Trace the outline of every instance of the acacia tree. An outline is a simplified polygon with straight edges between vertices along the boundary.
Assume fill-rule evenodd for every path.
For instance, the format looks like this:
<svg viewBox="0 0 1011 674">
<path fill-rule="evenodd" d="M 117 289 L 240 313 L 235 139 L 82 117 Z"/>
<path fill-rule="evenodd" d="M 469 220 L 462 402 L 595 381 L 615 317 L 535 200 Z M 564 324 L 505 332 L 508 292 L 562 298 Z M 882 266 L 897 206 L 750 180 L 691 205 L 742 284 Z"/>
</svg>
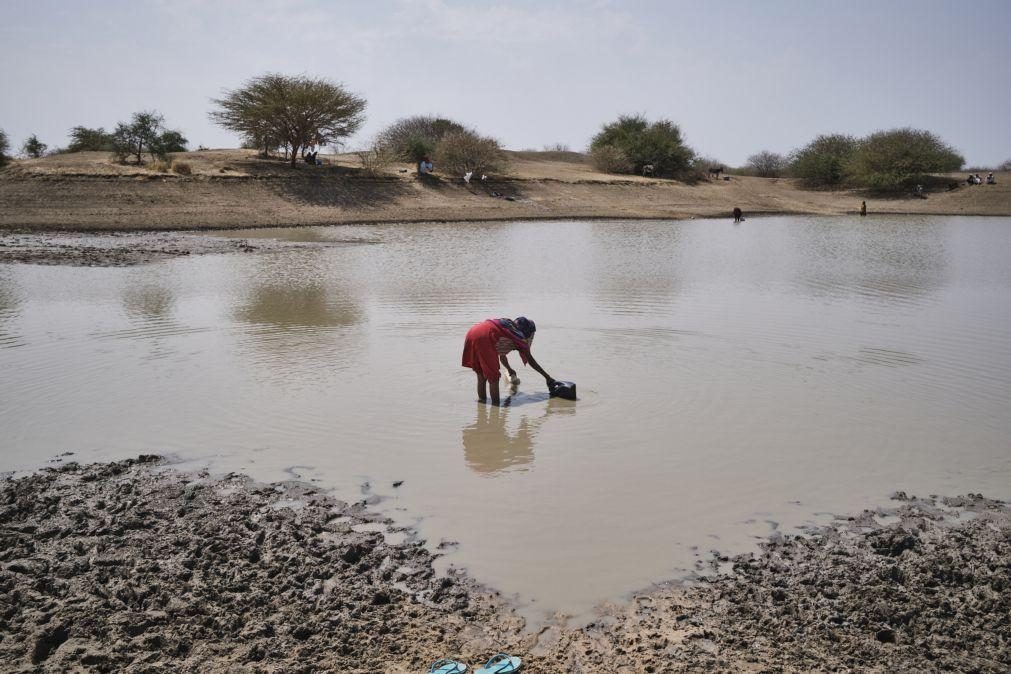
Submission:
<svg viewBox="0 0 1011 674">
<path fill-rule="evenodd" d="M 133 114 L 130 123 L 119 123 L 111 136 L 114 154 L 121 162 L 131 156 L 135 158 L 135 164 L 141 164 L 145 151 L 153 157 L 163 158 L 170 152 L 186 151 L 187 141 L 180 132 L 165 129 L 163 115 L 154 111 L 146 111 Z"/>
<path fill-rule="evenodd" d="M 347 91 L 342 84 L 305 76 L 286 76 L 278 74 L 266 74 L 252 79 L 239 89 L 224 92 L 222 99 L 212 99 L 219 108 L 209 113 L 211 120 L 223 127 L 241 134 L 248 139 L 286 143 L 291 149 L 291 165 L 295 167 L 299 151 L 311 146 L 331 144 L 355 132 L 364 121 L 365 100 Z"/>
<path fill-rule="evenodd" d="M 46 144 L 39 141 L 36 134 L 32 134 L 23 144 L 21 150 L 23 154 L 31 158 L 39 158 L 43 156 L 48 147 Z"/>
<path fill-rule="evenodd" d="M 768 151 L 762 151 L 748 158 L 746 164 L 746 168 L 758 177 L 768 177 L 773 178 L 780 177 L 785 170 L 788 164 L 788 160 L 782 155 Z"/>
</svg>

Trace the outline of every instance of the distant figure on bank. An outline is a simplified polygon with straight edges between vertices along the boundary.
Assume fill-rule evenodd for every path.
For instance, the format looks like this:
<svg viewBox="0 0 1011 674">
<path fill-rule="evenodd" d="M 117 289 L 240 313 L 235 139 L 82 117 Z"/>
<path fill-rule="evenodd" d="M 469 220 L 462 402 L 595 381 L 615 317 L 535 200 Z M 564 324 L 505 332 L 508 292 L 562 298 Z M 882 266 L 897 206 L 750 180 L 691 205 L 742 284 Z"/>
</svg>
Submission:
<svg viewBox="0 0 1011 674">
<path fill-rule="evenodd" d="M 923 188 L 921 184 L 917 184 L 914 189 L 914 194 L 919 198 L 926 198 Z"/>
<path fill-rule="evenodd" d="M 734 222 L 737 223 L 742 222 L 744 219 L 742 210 L 738 207 L 734 207 L 733 212 Z"/>
<path fill-rule="evenodd" d="M 994 175 L 991 171 L 986 178 L 986 184 L 990 185 L 994 185 L 996 184 L 996 180 Z"/>
<path fill-rule="evenodd" d="M 968 185 L 972 185 L 975 184 L 975 177 L 971 174 L 967 177 L 967 181 L 966 181 Z"/>
<path fill-rule="evenodd" d="M 555 380 L 540 367 L 530 351 L 536 327 L 533 321 L 523 316 L 514 320 L 506 318 L 488 319 L 472 326 L 466 335 L 461 366 L 472 369 L 477 377 L 477 391 L 479 401 L 486 402 L 490 393 L 492 405 L 500 405 L 499 379 L 500 375 L 499 363 L 506 368 L 511 380 L 516 376 L 505 355 L 514 350 L 518 351 L 522 362 L 529 365 L 544 377 L 549 389 Z"/>
<path fill-rule="evenodd" d="M 434 166 L 429 156 L 425 155 L 421 160 L 418 165 L 418 174 L 433 174 Z"/>
<path fill-rule="evenodd" d="M 862 216 L 866 216 L 867 214 L 867 208 L 866 201 L 862 201 L 860 212 L 861 217 Z"/>
</svg>

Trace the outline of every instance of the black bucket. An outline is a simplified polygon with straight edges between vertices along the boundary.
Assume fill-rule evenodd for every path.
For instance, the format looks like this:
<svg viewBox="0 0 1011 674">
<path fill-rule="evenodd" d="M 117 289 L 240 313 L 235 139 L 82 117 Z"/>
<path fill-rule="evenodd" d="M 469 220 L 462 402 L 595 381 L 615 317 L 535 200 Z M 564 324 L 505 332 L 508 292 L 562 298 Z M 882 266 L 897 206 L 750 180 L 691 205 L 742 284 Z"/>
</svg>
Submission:
<svg viewBox="0 0 1011 674">
<path fill-rule="evenodd" d="M 574 382 L 562 381 L 556 381 L 549 387 L 550 397 L 557 397 L 569 400 L 577 400 L 576 384 Z"/>
</svg>

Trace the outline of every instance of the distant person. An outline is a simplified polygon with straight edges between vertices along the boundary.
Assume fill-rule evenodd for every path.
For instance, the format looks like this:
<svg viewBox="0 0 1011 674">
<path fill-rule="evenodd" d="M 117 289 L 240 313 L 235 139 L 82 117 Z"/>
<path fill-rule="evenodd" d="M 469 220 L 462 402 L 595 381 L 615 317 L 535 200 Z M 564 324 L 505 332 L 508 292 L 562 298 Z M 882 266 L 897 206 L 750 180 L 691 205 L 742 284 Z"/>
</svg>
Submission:
<svg viewBox="0 0 1011 674">
<path fill-rule="evenodd" d="M 968 185 L 974 185 L 975 183 L 975 177 L 971 174 L 967 177 L 967 181 L 966 181 Z"/>
<path fill-rule="evenodd" d="M 914 194 L 919 198 L 926 198 L 924 194 L 923 188 L 921 184 L 917 184 L 914 189 Z"/>
<path fill-rule="evenodd" d="M 734 207 L 733 212 L 734 222 L 737 223 L 744 221 L 743 212 L 739 207 Z"/>
<path fill-rule="evenodd" d="M 986 184 L 990 185 L 994 185 L 996 184 L 996 180 L 994 175 L 991 171 L 986 178 Z"/>
<path fill-rule="evenodd" d="M 862 201 L 861 207 L 860 210 L 860 215 L 862 216 L 866 216 L 867 214 L 867 208 L 866 201 Z"/>
<path fill-rule="evenodd" d="M 418 165 L 418 174 L 433 174 L 434 166 L 429 156 L 425 155 L 421 160 Z"/>
<path fill-rule="evenodd" d="M 493 405 L 500 405 L 499 381 L 500 375 L 500 364 L 505 367 L 512 381 L 516 376 L 505 355 L 514 350 L 518 351 L 522 362 L 529 365 L 544 377 L 549 388 L 556 381 L 541 368 L 530 351 L 536 328 L 533 321 L 525 317 L 519 317 L 514 320 L 506 318 L 488 319 L 472 326 L 466 336 L 461 366 L 472 369 L 477 377 L 477 389 L 479 401 L 486 402 L 489 394 Z"/>
<path fill-rule="evenodd" d="M 975 174 L 975 182 L 978 186 L 979 185 L 983 184 L 983 181 L 979 174 L 977 174 L 979 173 Z"/>
</svg>

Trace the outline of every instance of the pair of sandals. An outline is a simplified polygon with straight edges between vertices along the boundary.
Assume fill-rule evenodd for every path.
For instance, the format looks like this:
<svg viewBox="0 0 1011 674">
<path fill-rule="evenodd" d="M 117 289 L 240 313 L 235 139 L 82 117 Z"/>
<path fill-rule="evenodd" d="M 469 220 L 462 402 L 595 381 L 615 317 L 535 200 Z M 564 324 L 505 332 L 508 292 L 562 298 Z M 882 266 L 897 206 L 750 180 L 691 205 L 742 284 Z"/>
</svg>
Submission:
<svg viewBox="0 0 1011 674">
<path fill-rule="evenodd" d="M 475 670 L 472 674 L 511 674 L 520 670 L 522 663 L 521 658 L 502 653 L 494 655 L 483 667 Z M 442 659 L 432 664 L 428 674 L 462 674 L 468 670 L 468 665 L 449 659 Z"/>
</svg>

